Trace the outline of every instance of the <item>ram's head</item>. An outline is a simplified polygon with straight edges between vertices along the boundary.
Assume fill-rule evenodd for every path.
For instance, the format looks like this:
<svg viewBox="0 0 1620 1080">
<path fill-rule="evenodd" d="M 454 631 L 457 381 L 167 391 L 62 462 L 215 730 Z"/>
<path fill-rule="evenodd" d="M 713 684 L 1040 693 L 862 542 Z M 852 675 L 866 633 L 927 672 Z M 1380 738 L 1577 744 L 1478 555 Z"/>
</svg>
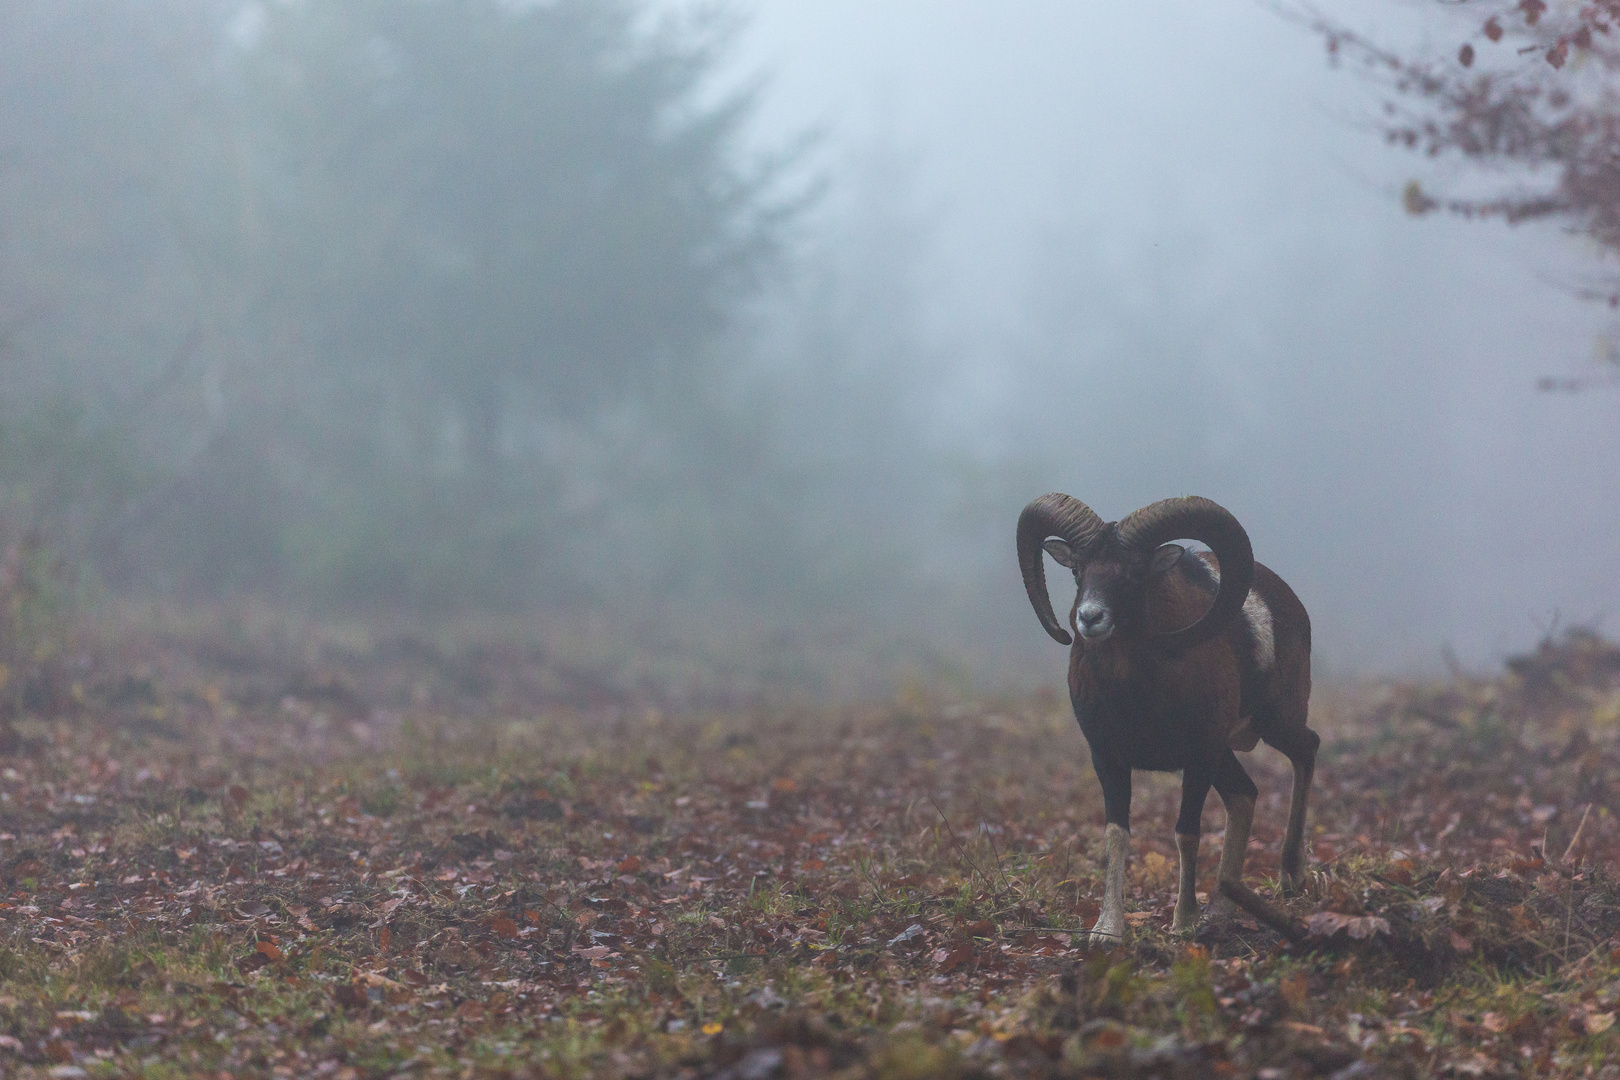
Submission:
<svg viewBox="0 0 1620 1080">
<path fill-rule="evenodd" d="M 1078 590 L 1074 626 L 1084 641 L 1097 644 L 1115 634 L 1132 635 L 1140 628 L 1148 585 L 1179 562 L 1185 549 L 1168 541 L 1187 538 L 1208 545 L 1221 568 L 1216 598 L 1202 617 L 1178 630 L 1153 634 L 1150 640 L 1173 651 L 1192 647 L 1220 634 L 1240 611 L 1254 578 L 1254 561 L 1248 535 L 1232 514 L 1207 498 L 1187 497 L 1160 500 L 1131 514 L 1119 522 L 1105 522 L 1085 504 L 1065 494 L 1051 493 L 1031 501 L 1020 516 L 1017 532 L 1018 557 L 1028 596 L 1043 627 L 1058 642 L 1068 646 L 1074 639 L 1057 620 L 1047 591 L 1042 550 L 1074 573 Z"/>
</svg>

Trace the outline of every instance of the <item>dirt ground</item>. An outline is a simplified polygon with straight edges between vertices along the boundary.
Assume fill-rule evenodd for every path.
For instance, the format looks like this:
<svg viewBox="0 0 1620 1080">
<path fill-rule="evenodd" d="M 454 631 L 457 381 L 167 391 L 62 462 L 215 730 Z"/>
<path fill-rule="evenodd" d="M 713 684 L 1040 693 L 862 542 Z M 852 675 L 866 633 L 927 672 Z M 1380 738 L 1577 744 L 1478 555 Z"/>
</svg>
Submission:
<svg viewBox="0 0 1620 1080">
<path fill-rule="evenodd" d="M 760 700 L 708 710 L 602 680 L 533 646 L 381 638 L 360 644 L 218 630 L 125 639 L 11 687 L 19 717 L 0 740 L 0 1073 L 13 1076 L 722 1076 L 742 1080 L 805 1076 L 1414 1077 L 1418 1076 L 1619 1076 L 1620 880 L 1620 650 L 1587 631 L 1564 634 L 1490 678 L 1318 688 L 1312 722 L 1325 737 L 1313 808 L 1307 893 L 1285 902 L 1273 890 L 1288 787 L 1287 763 L 1264 747 L 1246 759 L 1262 791 L 1247 881 L 1285 915 L 1202 943 L 1173 937 L 1175 777 L 1137 778 L 1127 944 L 1109 952 L 1080 947 L 1101 891 L 1102 802 L 1066 701 L 1052 695 L 991 701 L 920 685 L 883 703 L 832 707 Z M 1212 885 L 1223 819 L 1217 798 L 1206 809 L 1201 885 Z"/>
</svg>

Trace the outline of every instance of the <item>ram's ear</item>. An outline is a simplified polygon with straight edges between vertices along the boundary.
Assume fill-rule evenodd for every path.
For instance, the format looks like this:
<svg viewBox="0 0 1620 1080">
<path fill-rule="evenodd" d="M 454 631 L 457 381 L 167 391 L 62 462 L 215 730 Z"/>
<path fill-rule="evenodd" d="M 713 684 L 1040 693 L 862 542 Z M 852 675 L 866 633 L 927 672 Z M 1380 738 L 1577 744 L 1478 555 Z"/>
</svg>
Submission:
<svg viewBox="0 0 1620 1080">
<path fill-rule="evenodd" d="M 1150 576 L 1157 577 L 1167 572 L 1178 563 L 1185 554 L 1186 549 L 1181 545 L 1171 543 L 1160 546 L 1154 553 L 1150 567 Z"/>
<path fill-rule="evenodd" d="M 1050 538 L 1043 542 L 1043 549 L 1061 565 L 1072 570 L 1076 564 L 1075 555 L 1068 543 L 1058 538 Z"/>
</svg>

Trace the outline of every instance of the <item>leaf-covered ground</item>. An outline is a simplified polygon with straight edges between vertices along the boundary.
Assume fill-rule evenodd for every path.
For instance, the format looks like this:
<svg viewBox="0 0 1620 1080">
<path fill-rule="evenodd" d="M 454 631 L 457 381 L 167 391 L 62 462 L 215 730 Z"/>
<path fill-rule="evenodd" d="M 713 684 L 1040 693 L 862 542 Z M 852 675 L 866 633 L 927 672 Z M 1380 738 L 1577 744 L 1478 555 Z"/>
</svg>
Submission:
<svg viewBox="0 0 1620 1080">
<path fill-rule="evenodd" d="M 1054 697 L 985 701 L 913 693 L 877 706 L 668 712 L 526 653 L 399 643 L 367 652 L 206 647 L 108 654 L 17 695 L 35 710 L 15 724 L 0 759 L 0 1070 L 12 1076 L 225 1076 L 542 1075 L 786 1077 L 1057 1076 L 1620 1076 L 1620 894 L 1620 651 L 1578 632 L 1513 663 L 1499 678 L 1319 691 L 1313 721 L 1326 736 L 1313 809 L 1313 869 L 1307 895 L 1284 903 L 1271 890 L 1288 795 L 1285 762 L 1264 749 L 1248 758 L 1263 793 L 1247 880 L 1297 922 L 1298 942 L 1245 917 L 1230 935 L 1199 944 L 1172 937 L 1174 777 L 1141 778 L 1136 799 L 1129 943 L 1109 953 L 1077 948 L 1100 891 L 1101 801 L 1066 704 Z M 1210 800 L 1201 883 L 1212 883 L 1223 815 Z"/>
</svg>

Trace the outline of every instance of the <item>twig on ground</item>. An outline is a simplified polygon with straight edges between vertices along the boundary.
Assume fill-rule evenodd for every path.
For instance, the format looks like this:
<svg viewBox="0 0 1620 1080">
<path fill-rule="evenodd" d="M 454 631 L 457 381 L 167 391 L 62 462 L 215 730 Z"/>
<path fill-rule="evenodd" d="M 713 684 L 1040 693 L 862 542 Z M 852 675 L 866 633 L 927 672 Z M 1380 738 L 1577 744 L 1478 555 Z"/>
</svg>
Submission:
<svg viewBox="0 0 1620 1080">
<path fill-rule="evenodd" d="M 1221 892 L 1248 913 L 1277 932 L 1291 942 L 1302 942 L 1308 939 L 1309 933 L 1304 925 L 1239 882 L 1223 881 L 1218 885 Z"/>
<path fill-rule="evenodd" d="M 929 800 L 943 822 L 960 858 L 974 874 L 983 879 L 987 887 L 993 890 L 995 886 L 994 882 L 974 861 L 966 852 L 954 829 L 932 794 L 929 794 Z"/>
<path fill-rule="evenodd" d="M 994 838 L 994 834 L 985 827 L 987 823 L 981 807 L 978 814 L 980 821 L 979 832 L 985 838 L 991 850 L 994 866 L 1002 881 L 1003 886 L 1010 894 L 1018 892 L 1013 887 L 1002 865 L 1002 859 Z M 1027 897 L 1020 896 L 1021 901 Z"/>
<path fill-rule="evenodd" d="M 1580 855 L 1580 846 L 1584 838 L 1584 831 L 1592 809 L 1593 804 L 1589 803 L 1562 857 L 1561 862 L 1566 865 L 1570 865 Z"/>
</svg>

